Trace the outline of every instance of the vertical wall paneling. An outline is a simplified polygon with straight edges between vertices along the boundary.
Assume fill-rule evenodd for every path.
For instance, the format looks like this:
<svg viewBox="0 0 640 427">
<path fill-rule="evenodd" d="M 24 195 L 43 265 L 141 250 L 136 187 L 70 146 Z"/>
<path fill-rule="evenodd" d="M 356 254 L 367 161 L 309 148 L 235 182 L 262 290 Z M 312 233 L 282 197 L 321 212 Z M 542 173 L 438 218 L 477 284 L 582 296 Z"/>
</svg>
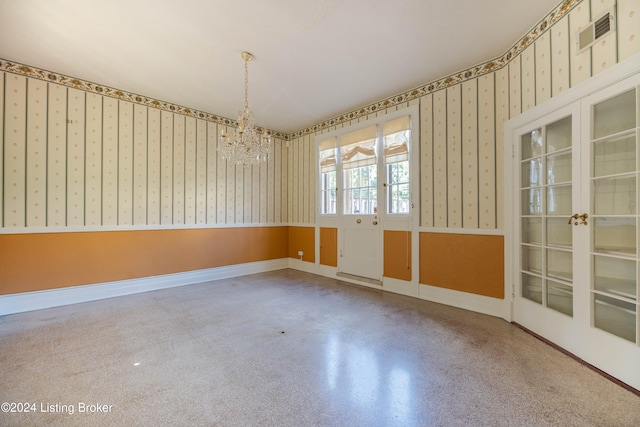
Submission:
<svg viewBox="0 0 640 427">
<path fill-rule="evenodd" d="M 57 84 L 49 83 L 48 104 L 48 145 L 47 168 L 47 226 L 62 227 L 66 225 L 66 175 L 67 125 L 66 121 L 67 103 L 67 88 Z M 114 124 L 114 129 L 118 129 Z"/>
<path fill-rule="evenodd" d="M 617 0 L 618 9 L 617 13 L 618 39 L 618 60 L 621 61 L 639 52 L 640 52 L 640 3 L 636 0 Z"/>
<path fill-rule="evenodd" d="M 185 122 L 185 184 L 185 224 L 196 224 L 197 198 L 197 155 L 196 119 L 192 117 L 186 117 Z"/>
<path fill-rule="evenodd" d="M 272 141 L 271 155 L 269 157 L 267 164 L 267 216 L 266 221 L 270 223 L 274 223 L 275 199 L 275 141 Z"/>
<path fill-rule="evenodd" d="M 147 203 L 148 185 L 147 181 L 148 177 L 148 108 L 139 104 L 135 104 L 133 113 L 134 117 L 133 136 L 133 165 L 134 170 L 133 183 L 133 223 L 137 225 L 143 225 L 147 224 Z"/>
<path fill-rule="evenodd" d="M 235 175 L 232 182 L 235 182 L 235 203 L 234 222 L 239 223 L 244 223 L 244 181 L 245 169 L 251 169 L 251 166 L 236 165 L 235 171 Z"/>
<path fill-rule="evenodd" d="M 496 130 L 495 141 L 496 145 L 495 150 L 495 178 L 496 184 L 495 195 L 496 205 L 495 209 L 496 217 L 496 228 L 501 229 L 503 226 L 503 212 L 504 204 L 503 189 L 504 169 L 502 165 L 504 158 L 504 124 L 510 117 L 510 86 L 509 69 L 506 67 L 496 71 L 496 79 L 495 122 Z"/>
<path fill-rule="evenodd" d="M 161 182 L 162 142 L 161 135 L 162 131 L 161 124 L 161 114 L 160 110 L 152 108 L 148 108 L 148 141 L 147 150 L 148 154 L 147 163 L 147 169 L 148 173 L 147 182 L 148 187 L 147 194 L 147 224 L 157 225 L 161 223 Z"/>
<path fill-rule="evenodd" d="M 103 149 L 102 138 L 103 113 L 102 108 L 102 96 L 91 93 L 87 93 L 85 102 L 86 110 L 86 143 L 85 154 L 86 158 L 85 163 L 85 223 L 89 226 L 100 226 L 102 223 L 102 178 L 103 170 L 102 153 Z"/>
<path fill-rule="evenodd" d="M 273 145 L 274 159 L 273 165 L 274 173 L 274 192 L 273 196 L 274 204 L 273 217 L 272 222 L 277 223 L 282 222 L 282 202 L 281 204 L 282 196 L 282 144 L 280 140 L 274 139 L 274 147 Z"/>
<path fill-rule="evenodd" d="M 245 187 L 247 193 L 245 197 L 246 204 L 245 205 L 245 210 L 248 214 L 245 219 L 245 222 L 260 222 L 260 188 L 261 184 L 260 169 L 260 165 L 254 165 L 247 168 L 249 172 L 245 174 L 245 178 L 246 182 Z"/>
<path fill-rule="evenodd" d="M 229 224 L 233 224 L 235 221 L 235 195 L 236 191 L 235 182 L 236 170 L 237 166 L 233 163 L 225 160 L 226 166 L 226 176 L 220 181 L 226 185 L 225 195 L 226 199 L 224 204 L 226 210 L 224 223 Z"/>
<path fill-rule="evenodd" d="M 85 221 L 84 213 L 85 195 L 85 116 L 85 92 L 77 89 L 69 88 L 68 93 L 67 132 L 67 226 L 85 226 Z"/>
<path fill-rule="evenodd" d="M 26 138 L 27 80 L 24 76 L 8 75 L 6 79 L 5 106 L 5 145 L 4 150 L 5 176 L 4 180 L 5 226 L 10 227 L 25 227 L 26 201 Z"/>
<path fill-rule="evenodd" d="M 421 214 L 420 223 L 422 227 L 432 227 L 434 223 L 434 207 L 433 172 L 434 168 L 433 153 L 433 95 L 430 94 L 420 99 L 420 140 L 420 187 L 421 194 L 420 198 Z"/>
<path fill-rule="evenodd" d="M 508 66 L 509 72 L 509 104 L 510 108 L 509 113 L 510 117 L 514 117 L 518 115 L 522 112 L 522 93 L 521 78 L 522 74 L 521 61 L 521 57 L 517 56 Z"/>
<path fill-rule="evenodd" d="M 303 214 L 301 222 L 306 223 L 310 223 L 309 210 L 309 205 L 311 189 L 310 186 L 310 173 L 309 160 L 310 136 L 308 135 L 303 138 L 303 150 L 301 158 L 302 162 L 301 168 L 302 174 L 301 180 L 303 184 L 303 190 L 301 194 L 303 204 L 302 209 Z"/>
<path fill-rule="evenodd" d="M 297 139 L 293 140 L 290 146 L 291 147 L 290 168 L 291 173 L 289 179 L 292 190 L 290 208 L 291 212 L 289 222 L 299 222 L 298 216 L 299 186 L 298 174 L 299 170 L 299 158 L 298 154 L 299 152 L 300 138 Z"/>
<path fill-rule="evenodd" d="M 243 223 L 251 223 L 252 219 L 257 222 L 259 218 L 259 202 L 260 198 L 259 189 L 260 182 L 259 169 L 259 165 L 253 165 L 249 166 L 244 166 L 244 216 Z"/>
<path fill-rule="evenodd" d="M 461 85 L 456 85 L 447 89 L 447 181 L 448 227 L 461 228 L 462 226 L 463 209 L 462 202 L 462 161 L 461 138 Z"/>
<path fill-rule="evenodd" d="M 479 78 L 478 85 L 478 103 L 479 107 L 478 116 L 478 177 L 479 181 L 478 185 L 479 191 L 478 197 L 479 211 L 479 228 L 492 229 L 496 227 L 496 179 L 495 175 L 496 153 L 495 100 L 495 75 L 492 73 Z"/>
<path fill-rule="evenodd" d="M 267 162 L 263 162 L 257 167 L 259 170 L 259 214 L 257 218 L 253 217 L 253 222 L 267 223 L 268 199 L 268 188 L 269 182 L 267 174 L 268 172 L 268 167 L 267 165 L 270 160 L 267 160 Z"/>
<path fill-rule="evenodd" d="M 308 163 L 307 172 L 309 175 L 310 182 L 309 183 L 309 194 L 308 198 L 309 210 L 309 223 L 315 223 L 316 217 L 316 211 L 315 207 L 317 186 L 316 182 L 317 176 L 315 167 L 317 160 L 317 151 L 313 143 L 314 139 L 310 136 L 308 143 L 308 149 L 310 158 Z"/>
<path fill-rule="evenodd" d="M 462 170 L 462 179 L 463 225 L 464 228 L 478 228 L 478 198 L 479 194 L 478 187 L 478 80 L 471 80 L 462 84 Z"/>
<path fill-rule="evenodd" d="M 551 77 L 552 73 L 551 64 L 551 35 L 553 31 L 547 31 L 538 38 L 535 43 L 535 82 L 536 92 L 535 90 L 536 105 L 537 105 L 545 101 L 551 97 Z"/>
<path fill-rule="evenodd" d="M 522 112 L 532 108 L 536 105 L 536 79 L 535 81 L 536 73 L 535 69 L 536 63 L 536 59 L 535 44 L 532 44 L 524 50 L 521 55 L 521 67 L 522 103 Z"/>
<path fill-rule="evenodd" d="M 591 21 L 590 8 L 590 1 L 582 1 L 568 14 L 569 26 L 569 30 L 570 76 L 570 82 L 573 87 L 591 76 L 591 48 L 579 53 L 578 39 L 577 34 Z M 552 40 L 552 49 L 555 49 L 555 36 Z M 555 50 L 552 50 L 554 54 L 554 59 L 561 59 L 555 57 Z M 552 78 L 555 79 L 555 64 L 554 67 L 554 74 Z M 551 34 L 556 34 L 555 27 Z"/>
<path fill-rule="evenodd" d="M 126 101 L 120 101 L 119 105 L 118 166 L 118 225 L 131 225 L 133 222 L 133 126 L 133 103 Z"/>
<path fill-rule="evenodd" d="M 173 114 L 162 110 L 161 115 L 161 177 L 160 181 L 161 189 L 161 224 L 173 224 L 173 184 L 174 180 L 173 171 L 173 137 L 174 131 Z"/>
<path fill-rule="evenodd" d="M 288 210 L 289 198 L 289 194 L 290 194 L 288 182 L 290 173 L 290 169 L 288 169 L 289 157 L 289 141 L 282 141 L 281 146 L 281 169 L 282 173 L 281 184 L 282 197 L 281 198 L 282 203 L 281 208 L 281 222 L 287 222 L 289 209 Z"/>
<path fill-rule="evenodd" d="M 0 227 L 5 227 L 4 220 L 4 212 L 6 204 L 4 198 L 5 193 L 4 188 L 4 163 L 5 143 L 4 124 L 5 120 L 1 119 L 0 122 L 0 156 L 3 156 L 0 160 Z M 0 72 L 0 117 L 5 117 L 4 112 L 5 114 L 5 82 L 8 77 L 5 72 Z"/>
<path fill-rule="evenodd" d="M 571 50 L 570 45 L 569 26 L 568 22 L 570 18 L 565 17 L 555 24 L 551 30 L 552 38 L 551 42 L 553 75 L 552 76 L 552 97 L 557 95 L 570 87 L 571 83 L 570 79 L 571 75 L 570 60 L 569 56 Z"/>
<path fill-rule="evenodd" d="M 592 71 L 593 75 L 613 65 L 617 62 L 617 49 L 615 31 L 612 31 L 600 39 L 591 47 L 592 53 Z M 591 19 L 593 20 L 598 18 L 611 9 L 615 4 L 615 0 L 600 0 L 596 1 L 592 1 Z"/>
<path fill-rule="evenodd" d="M 195 167 L 196 179 L 196 215 L 195 224 L 205 224 L 208 222 L 207 215 L 207 206 L 209 199 L 207 188 L 207 123 L 199 118 L 196 122 L 196 163 Z"/>
<path fill-rule="evenodd" d="M 218 220 L 217 191 L 217 168 L 218 164 L 217 153 L 217 124 L 209 122 L 206 125 L 207 136 L 206 134 L 206 178 L 207 200 L 206 213 L 207 211 L 207 224 L 216 224 Z"/>
<path fill-rule="evenodd" d="M 223 224 L 227 221 L 227 207 L 226 209 L 227 193 L 226 178 L 228 174 L 227 168 L 232 166 L 228 166 L 226 161 L 219 155 L 217 155 L 217 191 L 216 195 L 217 217 L 216 223 Z M 217 124 L 216 128 L 219 133 L 219 128 Z M 217 139 L 215 145 L 217 149 Z"/>
<path fill-rule="evenodd" d="M 103 147 L 102 158 L 103 162 L 102 187 L 102 217 L 103 225 L 117 225 L 118 217 L 118 110 L 118 101 L 112 98 L 103 97 Z"/>
<path fill-rule="evenodd" d="M 434 197 L 434 227 L 447 227 L 447 121 L 447 95 L 446 91 L 438 91 L 433 96 L 433 110 L 434 114 L 433 133 L 433 153 Z"/>
<path fill-rule="evenodd" d="M 185 224 L 185 168 L 186 164 L 185 157 L 185 117 L 177 114 L 173 114 L 173 203 L 173 224 Z"/>
<path fill-rule="evenodd" d="M 26 227 L 35 226 L 41 227 L 46 226 L 46 208 L 47 134 L 47 82 L 32 79 L 27 82 L 27 92 L 26 167 Z"/>
</svg>

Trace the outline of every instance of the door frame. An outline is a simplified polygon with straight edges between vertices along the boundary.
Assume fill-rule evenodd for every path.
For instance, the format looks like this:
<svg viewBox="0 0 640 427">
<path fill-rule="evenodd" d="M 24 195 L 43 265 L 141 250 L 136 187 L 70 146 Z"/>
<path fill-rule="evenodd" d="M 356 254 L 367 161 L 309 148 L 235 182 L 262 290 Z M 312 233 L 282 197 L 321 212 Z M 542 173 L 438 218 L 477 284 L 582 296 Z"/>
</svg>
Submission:
<svg viewBox="0 0 640 427">
<path fill-rule="evenodd" d="M 518 217 L 514 215 L 514 188 L 515 184 L 511 178 L 514 173 L 514 143 L 519 137 L 517 130 L 534 121 L 539 120 L 569 105 L 636 74 L 640 68 L 640 53 L 639 53 L 604 70 L 587 80 L 555 96 L 535 107 L 505 122 L 504 129 L 504 202 L 505 209 L 504 234 L 505 256 L 504 262 L 505 274 L 505 309 L 502 317 L 509 322 L 513 321 L 513 308 L 515 289 L 514 275 L 519 273 L 514 267 L 514 257 L 519 253 L 518 246 L 513 247 L 519 232 Z"/>
<path fill-rule="evenodd" d="M 417 297 L 419 293 L 419 235 L 420 213 L 420 108 L 419 103 L 415 102 L 411 105 L 396 110 L 383 113 L 376 117 L 367 116 L 360 118 L 358 123 L 317 135 L 315 139 L 315 149 L 318 153 L 318 145 L 321 140 L 337 136 L 375 124 L 380 124 L 379 135 L 382 131 L 382 125 L 387 121 L 404 116 L 409 115 L 411 123 L 410 160 L 410 190 L 411 212 L 407 214 L 387 214 L 385 186 L 386 176 L 385 164 L 378 161 L 378 229 L 380 246 L 379 248 L 380 284 L 372 283 L 355 279 L 347 279 L 347 281 L 377 288 L 381 287 L 388 290 Z M 411 249 L 412 277 L 410 282 L 405 282 L 385 277 L 383 268 L 384 258 L 384 234 L 385 230 L 402 231 L 410 231 L 412 236 Z M 336 206 L 336 214 L 321 214 L 321 184 L 320 179 L 316 179 L 316 253 L 320 253 L 319 230 L 326 227 L 337 229 L 338 255 L 338 266 L 330 269 L 320 265 L 320 270 L 334 276 L 340 269 L 340 251 L 343 247 L 343 222 L 345 217 L 355 219 L 355 215 L 345 215 L 343 203 L 342 172 L 342 164 L 338 161 L 337 170 L 338 194 Z M 316 177 L 319 178 L 319 161 L 316 161 L 315 169 Z M 379 136 L 377 143 L 378 152 L 381 152 L 382 140 Z"/>
</svg>

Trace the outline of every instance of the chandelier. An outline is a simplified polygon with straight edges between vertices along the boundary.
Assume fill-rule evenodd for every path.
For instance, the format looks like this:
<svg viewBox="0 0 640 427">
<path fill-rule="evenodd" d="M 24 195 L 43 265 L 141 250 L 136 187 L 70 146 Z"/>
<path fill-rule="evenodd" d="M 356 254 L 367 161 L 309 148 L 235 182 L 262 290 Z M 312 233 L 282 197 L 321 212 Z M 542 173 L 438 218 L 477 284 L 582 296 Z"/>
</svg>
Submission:
<svg viewBox="0 0 640 427">
<path fill-rule="evenodd" d="M 245 165 L 256 164 L 266 161 L 271 152 L 271 137 L 268 133 L 266 127 L 260 131 L 255 125 L 253 112 L 249 109 L 248 98 L 248 62 L 253 60 L 253 56 L 247 52 L 242 52 L 241 55 L 245 63 L 245 86 L 244 109 L 238 113 L 237 128 L 227 133 L 226 127 L 222 125 L 218 150 L 223 159 Z"/>
</svg>

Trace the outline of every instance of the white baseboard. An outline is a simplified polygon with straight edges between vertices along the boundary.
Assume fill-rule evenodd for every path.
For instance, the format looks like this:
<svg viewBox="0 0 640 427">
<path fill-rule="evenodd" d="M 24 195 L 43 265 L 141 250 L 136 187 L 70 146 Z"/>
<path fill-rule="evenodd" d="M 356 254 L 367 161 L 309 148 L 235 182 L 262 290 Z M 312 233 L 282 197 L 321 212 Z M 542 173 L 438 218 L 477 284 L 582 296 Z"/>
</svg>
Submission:
<svg viewBox="0 0 640 427">
<path fill-rule="evenodd" d="M 509 302 L 505 299 L 500 299 L 427 285 L 384 277 L 382 286 L 375 286 L 368 283 L 337 276 L 338 269 L 334 267 L 329 267 L 292 258 L 288 258 L 288 264 L 289 268 L 363 286 L 404 295 L 451 306 L 497 317 L 510 321 L 509 315 L 510 311 Z"/>
<path fill-rule="evenodd" d="M 288 264 L 288 258 L 264 261 L 170 274 L 118 281 L 48 290 L 5 295 L 0 296 L 0 316 L 17 313 L 102 299 L 192 284 L 287 268 Z"/>
<path fill-rule="evenodd" d="M 428 285 L 420 284 L 419 293 L 419 298 L 430 301 L 472 311 L 497 317 L 505 318 L 505 308 L 506 300 L 443 288 Z"/>
</svg>

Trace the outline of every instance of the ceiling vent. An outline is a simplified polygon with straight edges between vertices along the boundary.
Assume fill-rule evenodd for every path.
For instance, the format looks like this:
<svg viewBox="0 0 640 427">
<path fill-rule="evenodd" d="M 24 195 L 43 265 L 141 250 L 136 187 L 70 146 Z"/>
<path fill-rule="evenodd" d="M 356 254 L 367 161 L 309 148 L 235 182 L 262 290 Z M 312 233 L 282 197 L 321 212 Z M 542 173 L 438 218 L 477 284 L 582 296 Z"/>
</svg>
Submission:
<svg viewBox="0 0 640 427">
<path fill-rule="evenodd" d="M 578 32 L 578 47 L 579 53 L 585 50 L 594 44 L 600 39 L 612 31 L 615 27 L 614 17 L 615 17 L 614 9 L 612 9 L 597 19 L 591 22 L 582 30 Z"/>
</svg>

